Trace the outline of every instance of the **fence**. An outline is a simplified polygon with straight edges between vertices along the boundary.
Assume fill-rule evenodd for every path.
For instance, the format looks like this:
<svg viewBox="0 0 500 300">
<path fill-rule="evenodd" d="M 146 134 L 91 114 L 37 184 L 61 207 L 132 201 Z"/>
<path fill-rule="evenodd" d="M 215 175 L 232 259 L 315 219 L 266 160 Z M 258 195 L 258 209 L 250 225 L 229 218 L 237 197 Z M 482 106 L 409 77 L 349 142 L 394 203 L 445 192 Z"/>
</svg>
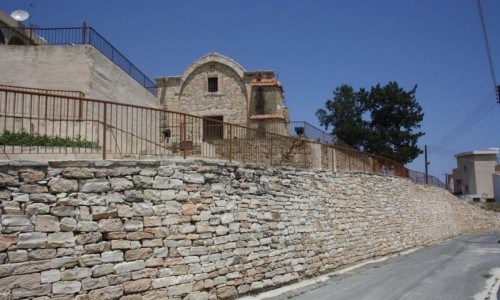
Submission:
<svg viewBox="0 0 500 300">
<path fill-rule="evenodd" d="M 256 163 L 270 165 L 310 168 L 318 168 L 337 171 L 352 171 L 369 172 L 406 177 L 415 180 L 413 173 L 397 162 L 381 157 L 360 152 L 353 149 L 269 132 L 202 117 L 159 109 L 108 102 L 78 97 L 0 88 L 0 143 L 4 155 L 27 154 L 72 155 L 79 157 L 90 155 L 95 158 L 109 159 L 166 157 L 170 156 L 214 158 L 223 160 Z"/>
<path fill-rule="evenodd" d="M 23 36 L 26 43 L 36 45 L 42 44 L 57 45 L 68 45 L 87 44 L 91 45 L 99 51 L 140 84 L 155 96 L 156 94 L 156 84 L 150 79 L 103 37 L 91 27 L 83 27 L 55 28 L 27 28 L 21 27 L 15 28 L 11 27 L 7 28 L 0 28 L 6 31 L 14 31 Z"/>
</svg>

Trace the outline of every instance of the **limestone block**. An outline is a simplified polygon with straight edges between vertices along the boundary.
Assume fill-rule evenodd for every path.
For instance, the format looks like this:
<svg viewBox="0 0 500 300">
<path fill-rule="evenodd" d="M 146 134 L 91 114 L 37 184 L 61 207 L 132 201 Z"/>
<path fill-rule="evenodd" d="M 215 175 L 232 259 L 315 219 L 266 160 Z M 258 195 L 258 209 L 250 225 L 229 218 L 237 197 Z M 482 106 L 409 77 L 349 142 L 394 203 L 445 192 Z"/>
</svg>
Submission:
<svg viewBox="0 0 500 300">
<path fill-rule="evenodd" d="M 110 250 L 111 246 L 110 247 L 110 242 L 106 241 L 103 242 L 91 244 L 86 244 L 84 247 L 86 255 L 87 254 L 93 254 L 102 253 Z"/>
<path fill-rule="evenodd" d="M 158 270 L 154 268 L 146 268 L 146 269 L 133 272 L 132 273 L 132 279 L 135 280 L 143 278 L 156 278 L 158 274 Z"/>
<path fill-rule="evenodd" d="M 69 269 L 62 272 L 61 276 L 61 280 L 64 281 L 69 281 L 78 280 L 89 277 L 91 276 L 92 272 L 90 268 L 76 268 L 72 269 Z"/>
<path fill-rule="evenodd" d="M 25 211 L 28 216 L 35 215 L 48 214 L 50 210 L 50 208 L 48 205 L 41 203 L 30 203 L 26 206 Z"/>
<path fill-rule="evenodd" d="M 127 281 L 131 280 L 131 273 L 129 272 L 124 272 L 126 273 L 122 273 L 115 275 L 109 275 L 107 276 L 109 284 L 111 285 L 115 285 L 122 284 Z"/>
<path fill-rule="evenodd" d="M 154 251 L 154 256 L 157 257 L 167 257 L 168 255 L 168 248 L 166 247 L 162 248 L 155 248 Z"/>
<path fill-rule="evenodd" d="M 115 209 L 108 209 L 108 210 L 101 212 L 92 213 L 92 219 L 95 221 L 101 220 L 102 219 L 115 218 L 119 216 L 118 211 Z"/>
<path fill-rule="evenodd" d="M 188 173 L 190 174 L 185 174 L 183 177 L 183 181 L 187 183 L 203 184 L 205 183 L 205 179 L 203 174 L 197 173 Z"/>
<path fill-rule="evenodd" d="M 146 216 L 144 217 L 143 226 L 146 227 L 159 227 L 162 225 L 161 218 L 161 217 L 150 216 Z"/>
<path fill-rule="evenodd" d="M 131 181 L 125 178 L 116 177 L 114 178 L 110 178 L 109 181 L 112 190 L 115 191 L 122 191 L 135 188 L 134 187 L 134 183 Z"/>
<path fill-rule="evenodd" d="M 111 274 L 115 273 L 114 272 L 114 265 L 110 263 L 109 264 L 105 264 L 93 266 L 92 269 L 92 277 L 99 277 Z"/>
<path fill-rule="evenodd" d="M 144 201 L 144 195 L 142 191 L 140 190 L 127 190 L 125 192 L 124 191 L 125 201 L 130 202 L 140 202 Z"/>
<path fill-rule="evenodd" d="M 191 293 L 193 290 L 193 283 L 188 283 L 186 284 L 182 284 L 170 287 L 168 290 L 168 296 L 172 297 L 173 296 L 178 296 Z"/>
<path fill-rule="evenodd" d="M 58 294 L 73 294 L 79 292 L 81 289 L 81 282 L 77 281 L 60 281 L 58 282 L 54 282 L 52 285 L 52 293 L 57 295 Z"/>
<path fill-rule="evenodd" d="M 156 176 L 153 182 L 153 186 L 152 184 L 153 189 L 169 189 L 170 185 L 169 183 L 170 181 L 170 177 Z"/>
<path fill-rule="evenodd" d="M 107 197 L 106 195 L 102 195 L 90 193 L 79 193 L 78 196 L 79 204 L 82 206 L 106 206 L 106 201 Z"/>
<path fill-rule="evenodd" d="M 101 288 L 107 287 L 109 283 L 108 284 L 108 279 L 105 277 L 101 277 L 99 278 L 86 278 L 82 280 L 82 290 L 85 291 L 89 290 L 93 290 Z"/>
<path fill-rule="evenodd" d="M 124 293 L 123 286 L 119 285 L 117 286 L 111 286 L 99 289 L 96 289 L 89 292 L 90 299 L 109 300 L 119 299 L 123 294 Z"/>
<path fill-rule="evenodd" d="M 68 167 L 69 168 L 65 168 L 62 172 L 63 177 L 67 178 L 82 179 L 89 179 L 94 177 L 93 173 L 90 169 L 86 168 L 82 168 Z"/>
<path fill-rule="evenodd" d="M 151 239 L 155 238 L 154 234 L 149 232 L 141 231 L 137 231 L 139 232 L 131 232 L 126 234 L 126 239 L 129 240 L 133 241 L 147 239 Z"/>
<path fill-rule="evenodd" d="M 48 235 L 48 245 L 46 246 L 53 248 L 65 248 L 74 247 L 75 245 L 75 237 L 73 233 L 71 232 L 56 232 L 58 233 L 53 233 Z"/>
<path fill-rule="evenodd" d="M 10 186 L 19 186 L 19 180 L 17 176 L 11 176 L 4 173 L 0 173 L 0 187 L 2 188 Z"/>
<path fill-rule="evenodd" d="M 60 270 L 56 269 L 50 269 L 52 270 L 42 271 L 41 274 L 41 283 L 51 283 L 59 281 L 61 278 L 61 274 Z"/>
<path fill-rule="evenodd" d="M 135 216 L 150 216 L 154 215 L 153 205 L 150 203 L 133 203 L 132 208 L 134 217 Z"/>
<path fill-rule="evenodd" d="M 39 273 L 32 273 L 34 274 L 17 275 L 9 276 L 2 278 L 0 278 L 0 288 L 1 290 L 22 287 L 27 288 L 38 285 L 41 283 L 41 277 Z"/>
<path fill-rule="evenodd" d="M 75 230 L 77 227 L 77 221 L 73 218 L 72 218 L 65 217 L 61 219 L 60 224 L 60 230 L 66 232 L 70 232 L 75 231 Z"/>
<path fill-rule="evenodd" d="M 78 182 L 75 180 L 70 180 L 62 178 L 52 178 L 48 183 L 49 188 L 51 193 L 60 193 L 64 192 L 66 193 L 77 192 L 78 190 Z"/>
<path fill-rule="evenodd" d="M 18 191 L 20 193 L 26 193 L 31 194 L 35 193 L 39 194 L 43 193 L 47 193 L 48 191 L 47 187 L 45 186 L 34 184 L 24 184 L 23 186 L 22 184 Z"/>
<path fill-rule="evenodd" d="M 122 262 L 124 259 L 123 252 L 119 250 L 116 250 L 112 251 L 104 252 L 101 254 L 101 258 L 103 263 L 114 262 Z"/>
<path fill-rule="evenodd" d="M 98 254 L 87 254 L 79 257 L 78 260 L 79 265 L 83 267 L 97 265 L 102 263 L 101 258 L 102 257 Z"/>
<path fill-rule="evenodd" d="M 149 279 L 138 279 L 140 280 L 129 281 L 124 283 L 123 285 L 125 294 L 130 294 L 143 292 L 149 290 L 151 285 L 151 280 Z"/>
<path fill-rule="evenodd" d="M 153 185 L 153 178 L 149 176 L 139 176 L 137 175 L 133 177 L 133 184 L 134 184 L 136 188 L 144 189 L 147 188 L 151 188 Z"/>
<path fill-rule="evenodd" d="M 19 215 L 1 215 L 1 222 L 2 226 L 32 226 L 32 224 L 31 220 L 29 216 Z"/>
<path fill-rule="evenodd" d="M 76 257 L 62 257 L 60 258 L 55 258 L 50 260 L 50 268 L 55 269 L 62 268 L 60 267 L 67 268 L 71 268 L 77 265 L 78 263 L 78 258 Z"/>
<path fill-rule="evenodd" d="M 4 251 L 9 247 L 14 244 L 16 244 L 18 240 L 17 235 L 10 235 L 0 234 L 0 251 Z"/>
<path fill-rule="evenodd" d="M 4 277 L 14 275 L 18 275 L 32 273 L 36 273 L 45 270 L 50 269 L 50 263 L 47 259 L 43 261 L 30 261 L 19 263 L 8 264 L 0 265 L 0 277 Z"/>
<path fill-rule="evenodd" d="M 12 194 L 12 200 L 16 202 L 18 202 L 25 203 L 30 201 L 30 197 L 33 196 L 29 194 L 13 193 Z"/>
<path fill-rule="evenodd" d="M 113 219 L 104 219 L 100 220 L 98 224 L 98 228 L 99 232 L 115 232 L 113 231 L 119 232 L 124 230 L 123 224 L 121 220 L 117 218 Z"/>
<path fill-rule="evenodd" d="M 74 206 L 54 206 L 53 208 L 52 206 L 50 213 L 55 216 L 64 217 L 70 217 L 76 215 L 77 215 L 77 211 Z"/>
<path fill-rule="evenodd" d="M 45 233 L 32 232 L 30 233 L 20 233 L 18 237 L 18 239 L 17 248 L 21 249 L 38 248 L 45 248 L 47 245 L 47 234 Z"/>
<path fill-rule="evenodd" d="M 221 223 L 224 224 L 228 224 L 234 222 L 234 215 L 230 213 L 226 213 L 221 216 Z"/>
<path fill-rule="evenodd" d="M 46 215 L 37 215 L 36 218 L 35 229 L 36 231 L 45 232 L 55 232 L 60 231 L 59 218 L 54 216 Z"/>
<path fill-rule="evenodd" d="M 89 232 L 91 233 L 87 233 L 79 234 L 77 235 L 75 240 L 76 244 L 81 245 L 95 243 L 102 241 L 102 234 L 98 232 Z"/>
<path fill-rule="evenodd" d="M 115 272 L 118 274 L 126 272 L 128 272 L 140 270 L 145 268 L 145 261 L 143 260 L 135 260 L 137 261 L 119 263 L 114 266 Z"/>
<path fill-rule="evenodd" d="M 7 252 L 9 263 L 14 263 L 27 261 L 28 259 L 28 252 L 25 250 L 17 250 L 15 251 L 11 251 Z M 0 250 L 3 251 L 5 250 Z"/>
<path fill-rule="evenodd" d="M 116 205 L 117 213 L 118 211 L 118 216 L 124 218 L 131 218 L 133 215 L 132 208 L 128 205 Z"/>
<path fill-rule="evenodd" d="M 152 256 L 153 254 L 153 250 L 150 248 L 141 248 L 139 249 L 133 250 L 129 250 L 125 252 L 125 260 L 127 261 L 131 261 L 141 259 L 146 259 Z"/>
<path fill-rule="evenodd" d="M 88 179 L 84 180 L 80 180 L 78 183 L 78 188 L 80 192 L 85 193 L 99 193 L 108 192 L 110 189 L 110 184 L 108 180 L 104 179 Z"/>
<path fill-rule="evenodd" d="M 15 289 L 12 290 L 12 299 L 19 299 L 24 298 L 37 297 L 47 295 L 51 292 L 51 285 L 49 284 L 44 284 L 40 285 L 28 286 Z"/>
<path fill-rule="evenodd" d="M 57 250 L 55 249 L 36 249 L 29 252 L 28 255 L 29 260 L 40 260 L 49 259 L 53 258 L 57 256 Z"/>
</svg>

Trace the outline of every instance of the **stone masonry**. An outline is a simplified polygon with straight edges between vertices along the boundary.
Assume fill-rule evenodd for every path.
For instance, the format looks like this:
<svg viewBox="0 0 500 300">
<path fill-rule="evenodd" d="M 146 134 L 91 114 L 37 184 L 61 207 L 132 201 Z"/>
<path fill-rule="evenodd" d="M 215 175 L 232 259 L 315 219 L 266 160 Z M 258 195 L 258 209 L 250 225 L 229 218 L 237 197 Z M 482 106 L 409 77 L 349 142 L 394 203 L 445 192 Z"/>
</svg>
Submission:
<svg viewBox="0 0 500 300">
<path fill-rule="evenodd" d="M 320 274 L 367 259 L 435 242 L 466 233 L 500 231 L 500 214 L 482 210 L 459 200 L 444 190 L 415 184 L 404 178 L 361 173 L 338 173 L 290 168 L 279 168 L 217 162 L 184 160 L 178 161 L 60 161 L 41 162 L 0 161 L 1 232 L 0 237 L 0 299 L 177 299 L 181 300 L 228 299 Z"/>
</svg>

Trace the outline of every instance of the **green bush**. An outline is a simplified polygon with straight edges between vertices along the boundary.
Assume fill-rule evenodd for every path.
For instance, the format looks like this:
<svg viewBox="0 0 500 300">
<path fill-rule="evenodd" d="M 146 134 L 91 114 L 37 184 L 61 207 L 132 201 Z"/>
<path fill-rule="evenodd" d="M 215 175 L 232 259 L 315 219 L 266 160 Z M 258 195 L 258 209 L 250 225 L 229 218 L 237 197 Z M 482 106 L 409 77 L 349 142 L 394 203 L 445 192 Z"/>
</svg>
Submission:
<svg viewBox="0 0 500 300">
<path fill-rule="evenodd" d="M 73 138 L 67 137 L 55 137 L 44 135 L 32 134 L 28 133 L 24 130 L 20 132 L 12 132 L 5 130 L 0 136 L 0 145 L 27 146 L 35 146 L 58 147 L 92 148 L 101 148 L 97 142 L 93 142 L 83 139 L 79 136 Z"/>
</svg>

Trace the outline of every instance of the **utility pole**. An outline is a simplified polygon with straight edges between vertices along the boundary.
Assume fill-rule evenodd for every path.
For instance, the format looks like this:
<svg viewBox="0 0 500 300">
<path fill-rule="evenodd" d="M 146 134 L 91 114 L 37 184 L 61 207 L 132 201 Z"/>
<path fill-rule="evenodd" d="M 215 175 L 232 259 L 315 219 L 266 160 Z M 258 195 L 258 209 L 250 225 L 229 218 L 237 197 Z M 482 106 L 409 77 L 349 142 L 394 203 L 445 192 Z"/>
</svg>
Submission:
<svg viewBox="0 0 500 300">
<path fill-rule="evenodd" d="M 426 144 L 424 148 L 425 162 L 425 184 L 428 185 L 428 165 L 431 163 L 428 161 L 428 157 L 427 146 Z"/>
</svg>

